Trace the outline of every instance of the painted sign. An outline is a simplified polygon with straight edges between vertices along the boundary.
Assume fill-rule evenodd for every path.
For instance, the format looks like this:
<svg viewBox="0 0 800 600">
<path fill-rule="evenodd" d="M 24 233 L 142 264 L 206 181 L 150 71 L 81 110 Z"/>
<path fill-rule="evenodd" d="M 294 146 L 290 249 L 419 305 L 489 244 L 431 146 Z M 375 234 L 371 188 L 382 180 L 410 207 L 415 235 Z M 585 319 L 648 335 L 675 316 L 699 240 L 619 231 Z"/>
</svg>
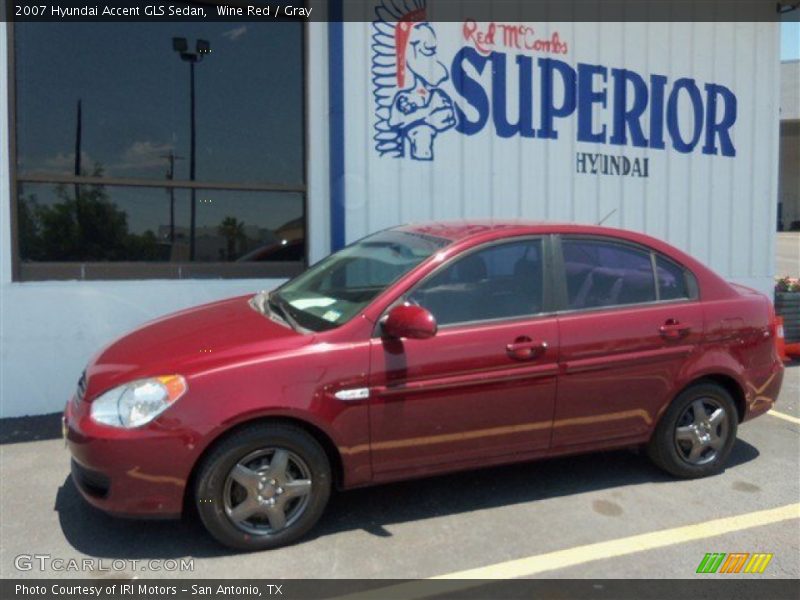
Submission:
<svg viewBox="0 0 800 600">
<path fill-rule="evenodd" d="M 375 134 L 376 150 L 382 155 L 397 157 L 407 156 L 417 160 L 433 160 L 433 140 L 441 133 L 456 125 L 455 108 L 449 95 L 440 89 L 441 84 L 449 78 L 448 68 L 438 59 L 436 34 L 432 26 L 424 20 L 424 9 L 418 9 L 400 16 L 398 21 L 379 20 L 375 22 L 376 33 L 373 37 L 373 54 L 372 65 L 377 121 Z"/>
<path fill-rule="evenodd" d="M 460 48 L 451 56 L 440 53 L 435 24 L 427 22 L 424 2 L 412 2 L 413 9 L 407 12 L 405 3 L 383 0 L 376 9 L 371 46 L 371 73 L 375 111 L 374 148 L 382 156 L 427 161 L 434 161 L 436 140 L 441 135 L 475 136 L 487 129 L 498 138 L 558 139 L 566 119 L 576 120 L 575 141 L 624 148 L 645 148 L 730 157 L 737 155 L 732 134 L 737 118 L 737 94 L 720 83 L 700 81 L 690 76 L 669 77 L 658 73 L 644 73 L 620 66 L 570 61 L 571 42 L 557 30 L 541 36 L 537 25 L 524 23 L 479 23 L 467 18 L 461 25 Z M 576 173 L 649 176 L 649 158 L 580 151 L 575 154 Z"/>
</svg>

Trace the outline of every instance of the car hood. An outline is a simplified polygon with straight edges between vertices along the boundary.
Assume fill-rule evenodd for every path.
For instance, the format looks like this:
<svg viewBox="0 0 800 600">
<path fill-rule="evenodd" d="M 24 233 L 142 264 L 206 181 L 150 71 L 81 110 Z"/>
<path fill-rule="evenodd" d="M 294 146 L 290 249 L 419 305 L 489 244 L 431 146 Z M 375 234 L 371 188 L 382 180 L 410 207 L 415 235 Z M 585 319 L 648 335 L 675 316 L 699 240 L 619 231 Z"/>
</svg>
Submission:
<svg viewBox="0 0 800 600">
<path fill-rule="evenodd" d="M 135 379 L 176 373 L 187 376 L 258 356 L 291 350 L 310 343 L 314 336 L 301 334 L 255 310 L 249 303 L 252 296 L 248 295 L 211 303 L 172 314 L 150 322 L 111 343 L 94 358 L 86 371 L 86 398 L 91 399 L 101 392 Z"/>
</svg>

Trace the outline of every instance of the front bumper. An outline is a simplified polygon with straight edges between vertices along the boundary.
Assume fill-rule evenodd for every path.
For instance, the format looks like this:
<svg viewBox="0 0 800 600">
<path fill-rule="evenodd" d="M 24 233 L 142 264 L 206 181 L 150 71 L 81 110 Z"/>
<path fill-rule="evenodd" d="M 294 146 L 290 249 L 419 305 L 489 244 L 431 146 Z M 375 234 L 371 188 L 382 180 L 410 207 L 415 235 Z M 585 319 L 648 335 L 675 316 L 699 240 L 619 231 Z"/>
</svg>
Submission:
<svg viewBox="0 0 800 600">
<path fill-rule="evenodd" d="M 89 404 L 72 400 L 67 403 L 64 415 L 63 428 L 66 445 L 72 455 L 71 468 L 73 482 L 86 501 L 104 511 L 116 515 L 149 518 L 178 518 L 182 512 L 185 487 L 196 457 L 194 438 L 184 430 L 166 426 L 162 423 L 153 422 L 142 428 L 127 430 L 98 425 L 89 418 Z"/>
</svg>

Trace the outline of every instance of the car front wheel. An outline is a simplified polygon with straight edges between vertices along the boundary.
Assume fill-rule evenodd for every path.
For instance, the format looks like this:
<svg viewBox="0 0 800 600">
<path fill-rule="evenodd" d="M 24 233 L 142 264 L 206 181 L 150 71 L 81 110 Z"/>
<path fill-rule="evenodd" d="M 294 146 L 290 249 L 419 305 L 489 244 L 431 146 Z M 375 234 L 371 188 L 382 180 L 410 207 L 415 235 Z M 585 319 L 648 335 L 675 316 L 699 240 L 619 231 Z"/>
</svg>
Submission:
<svg viewBox="0 0 800 600">
<path fill-rule="evenodd" d="M 282 424 L 264 424 L 247 427 L 231 434 L 212 450 L 202 463 L 196 481 L 195 498 L 199 514 L 207 530 L 220 542 L 233 548 L 244 550 L 264 550 L 292 543 L 310 530 L 320 517 L 327 503 L 331 485 L 330 465 L 324 450 L 314 438 L 300 428 Z"/>
<path fill-rule="evenodd" d="M 672 403 L 661 420 L 649 444 L 648 453 L 655 464 L 675 476 L 686 478 L 698 478 L 718 473 L 723 470 L 736 439 L 738 416 L 735 404 L 727 390 L 713 383 L 699 383 L 684 390 Z"/>
</svg>

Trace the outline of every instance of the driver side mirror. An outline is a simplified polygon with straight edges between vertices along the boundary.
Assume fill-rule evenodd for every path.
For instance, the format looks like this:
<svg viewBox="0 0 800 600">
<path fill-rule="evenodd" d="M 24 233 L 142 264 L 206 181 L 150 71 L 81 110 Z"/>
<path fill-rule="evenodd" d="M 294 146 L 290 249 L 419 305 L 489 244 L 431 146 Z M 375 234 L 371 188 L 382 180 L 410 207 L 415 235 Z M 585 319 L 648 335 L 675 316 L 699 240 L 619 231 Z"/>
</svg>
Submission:
<svg viewBox="0 0 800 600">
<path fill-rule="evenodd" d="M 415 339 L 427 339 L 433 337 L 436 333 L 438 328 L 434 316 L 426 309 L 417 305 L 404 304 L 393 307 L 389 312 L 382 326 L 383 336 L 398 339 L 402 338 Z"/>
</svg>

